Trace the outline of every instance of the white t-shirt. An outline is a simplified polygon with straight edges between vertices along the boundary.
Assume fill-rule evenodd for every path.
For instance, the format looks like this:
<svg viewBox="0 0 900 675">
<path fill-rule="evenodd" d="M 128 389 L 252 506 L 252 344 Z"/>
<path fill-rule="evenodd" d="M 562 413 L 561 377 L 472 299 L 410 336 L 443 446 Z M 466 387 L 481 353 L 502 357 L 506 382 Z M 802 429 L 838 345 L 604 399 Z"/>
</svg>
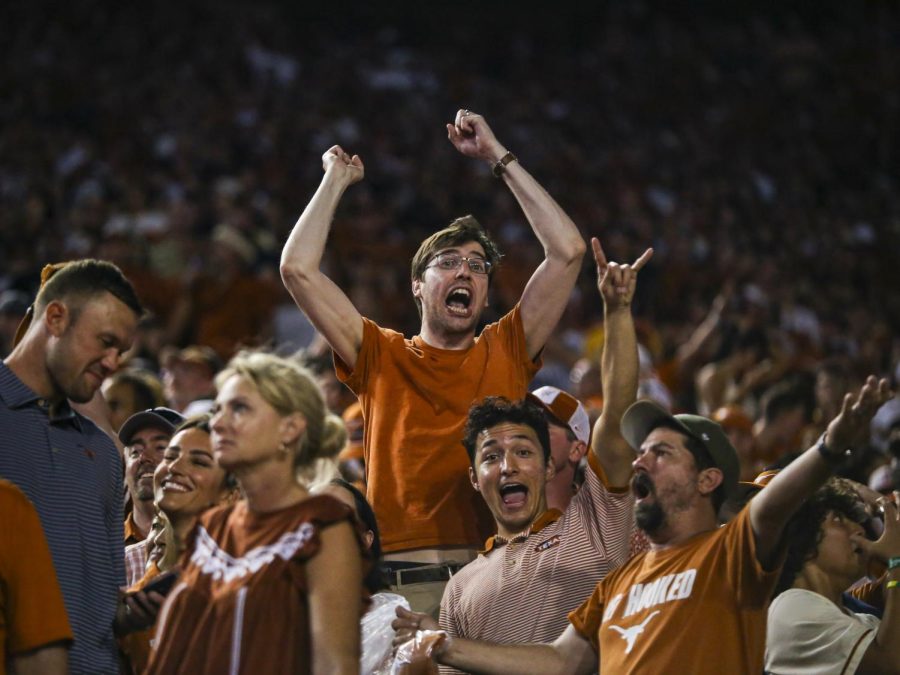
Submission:
<svg viewBox="0 0 900 675">
<path fill-rule="evenodd" d="M 769 607 L 768 616 L 765 670 L 774 675 L 838 675 L 855 673 L 866 651 L 875 637 L 880 624 L 878 617 L 867 614 L 855 614 L 839 607 L 822 595 L 808 590 L 790 589 L 775 598 Z"/>
</svg>

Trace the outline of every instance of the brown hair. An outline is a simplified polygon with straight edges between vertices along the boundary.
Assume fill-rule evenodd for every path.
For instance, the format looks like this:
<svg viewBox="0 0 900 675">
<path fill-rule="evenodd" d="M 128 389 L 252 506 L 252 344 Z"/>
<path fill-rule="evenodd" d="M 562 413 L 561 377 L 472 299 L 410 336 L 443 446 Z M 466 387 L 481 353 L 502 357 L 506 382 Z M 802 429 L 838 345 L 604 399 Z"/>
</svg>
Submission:
<svg viewBox="0 0 900 675">
<path fill-rule="evenodd" d="M 496 244 L 488 235 L 477 220 L 471 214 L 456 219 L 447 227 L 433 234 L 423 241 L 412 260 L 411 267 L 411 281 L 422 279 L 425 269 L 435 254 L 443 249 L 461 244 L 470 241 L 474 241 L 480 244 L 484 250 L 486 259 L 490 264 L 489 281 L 500 262 L 502 256 Z M 415 299 L 420 318 L 422 313 L 421 302 L 420 298 Z"/>
<path fill-rule="evenodd" d="M 91 259 L 73 261 L 46 266 L 42 273 L 42 284 L 35 301 L 35 312 L 40 313 L 52 300 L 70 299 L 80 307 L 80 302 L 90 297 L 104 292 L 108 292 L 125 304 L 138 316 L 142 315 L 144 310 L 131 284 L 118 267 L 107 261 Z"/>
</svg>

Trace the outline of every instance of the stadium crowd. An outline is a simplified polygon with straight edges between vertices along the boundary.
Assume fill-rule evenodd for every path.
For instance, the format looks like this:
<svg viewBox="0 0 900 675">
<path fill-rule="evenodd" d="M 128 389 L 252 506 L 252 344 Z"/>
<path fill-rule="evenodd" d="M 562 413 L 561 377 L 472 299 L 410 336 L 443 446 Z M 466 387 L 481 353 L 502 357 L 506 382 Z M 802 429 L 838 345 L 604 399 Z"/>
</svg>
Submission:
<svg viewBox="0 0 900 675">
<path fill-rule="evenodd" d="M 146 9 L 76 0 L 63 8 L 5 6 L 0 17 L 16 28 L 3 43 L 5 95 L 0 115 L 0 673 L 101 672 L 648 672 L 900 672 L 900 588 L 900 294 L 894 292 L 900 245 L 896 134 L 899 12 L 888 4 L 828 5 L 815 12 L 756 9 L 737 19 L 710 3 L 689 14 L 657 2 L 607 3 L 598 8 L 509 16 L 496 8 L 462 21 L 367 9 L 338 21 L 280 3 Z"/>
</svg>

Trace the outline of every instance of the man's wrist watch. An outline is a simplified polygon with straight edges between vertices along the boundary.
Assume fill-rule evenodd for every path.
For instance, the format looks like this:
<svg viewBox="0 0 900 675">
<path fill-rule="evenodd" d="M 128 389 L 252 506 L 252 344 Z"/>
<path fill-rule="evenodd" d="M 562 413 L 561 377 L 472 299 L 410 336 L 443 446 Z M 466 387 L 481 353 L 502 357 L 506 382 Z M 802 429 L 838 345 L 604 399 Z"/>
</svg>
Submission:
<svg viewBox="0 0 900 675">
<path fill-rule="evenodd" d="M 495 177 L 499 178 L 505 173 L 507 165 L 517 160 L 517 157 L 511 152 L 506 152 L 492 167 L 492 172 Z"/>
</svg>

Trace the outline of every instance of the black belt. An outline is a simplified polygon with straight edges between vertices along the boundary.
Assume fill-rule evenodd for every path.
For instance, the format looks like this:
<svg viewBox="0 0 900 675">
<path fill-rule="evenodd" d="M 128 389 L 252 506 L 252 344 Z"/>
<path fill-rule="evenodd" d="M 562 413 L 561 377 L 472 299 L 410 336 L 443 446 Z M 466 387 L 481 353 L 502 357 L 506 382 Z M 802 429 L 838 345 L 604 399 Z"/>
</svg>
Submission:
<svg viewBox="0 0 900 675">
<path fill-rule="evenodd" d="M 397 586 L 421 583 L 447 581 L 467 563 L 460 563 L 424 564 L 416 567 L 406 567 L 407 563 L 400 563 L 401 569 L 392 568 L 391 563 L 386 563 L 390 579 Z"/>
</svg>

